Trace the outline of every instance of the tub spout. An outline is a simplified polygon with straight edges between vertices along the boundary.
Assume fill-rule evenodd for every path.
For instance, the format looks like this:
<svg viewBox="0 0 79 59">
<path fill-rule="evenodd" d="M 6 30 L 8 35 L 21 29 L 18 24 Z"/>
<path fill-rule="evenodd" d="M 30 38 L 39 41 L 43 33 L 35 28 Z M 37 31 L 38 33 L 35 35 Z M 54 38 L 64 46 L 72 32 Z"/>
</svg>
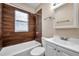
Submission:
<svg viewBox="0 0 79 59">
<path fill-rule="evenodd" d="M 2 49 L 3 48 L 0 48 L 0 52 Z"/>
</svg>

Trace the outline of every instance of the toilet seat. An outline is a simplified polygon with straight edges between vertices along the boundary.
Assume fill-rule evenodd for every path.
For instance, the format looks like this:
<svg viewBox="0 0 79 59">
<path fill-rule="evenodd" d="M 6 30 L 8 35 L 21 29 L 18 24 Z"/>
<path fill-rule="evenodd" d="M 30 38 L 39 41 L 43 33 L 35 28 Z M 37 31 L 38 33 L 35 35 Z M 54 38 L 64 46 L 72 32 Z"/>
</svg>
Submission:
<svg viewBox="0 0 79 59">
<path fill-rule="evenodd" d="M 43 55 L 45 51 L 44 47 L 37 47 L 33 49 L 32 48 L 31 55 L 34 56 L 39 56 Z"/>
</svg>

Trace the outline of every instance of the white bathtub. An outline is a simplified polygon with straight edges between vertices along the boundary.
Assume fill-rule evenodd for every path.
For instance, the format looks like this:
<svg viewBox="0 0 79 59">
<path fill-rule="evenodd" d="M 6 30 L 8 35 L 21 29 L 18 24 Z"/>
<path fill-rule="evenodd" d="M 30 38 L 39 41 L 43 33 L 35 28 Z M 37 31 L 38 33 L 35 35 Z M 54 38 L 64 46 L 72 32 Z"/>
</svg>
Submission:
<svg viewBox="0 0 79 59">
<path fill-rule="evenodd" d="M 6 47 L 3 48 L 0 52 L 0 56 L 30 56 L 30 50 L 38 46 L 40 46 L 42 45 L 38 42 L 34 40 L 32 41 L 27 42 L 14 45 Z"/>
</svg>

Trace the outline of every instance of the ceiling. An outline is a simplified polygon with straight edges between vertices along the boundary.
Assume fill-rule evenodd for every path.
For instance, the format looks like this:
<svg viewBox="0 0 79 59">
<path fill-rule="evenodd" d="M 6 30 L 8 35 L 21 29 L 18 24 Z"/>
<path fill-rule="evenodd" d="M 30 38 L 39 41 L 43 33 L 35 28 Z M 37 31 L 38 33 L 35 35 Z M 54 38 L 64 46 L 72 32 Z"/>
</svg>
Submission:
<svg viewBox="0 0 79 59">
<path fill-rule="evenodd" d="M 41 4 L 39 3 L 27 3 L 27 5 L 35 9 Z"/>
</svg>

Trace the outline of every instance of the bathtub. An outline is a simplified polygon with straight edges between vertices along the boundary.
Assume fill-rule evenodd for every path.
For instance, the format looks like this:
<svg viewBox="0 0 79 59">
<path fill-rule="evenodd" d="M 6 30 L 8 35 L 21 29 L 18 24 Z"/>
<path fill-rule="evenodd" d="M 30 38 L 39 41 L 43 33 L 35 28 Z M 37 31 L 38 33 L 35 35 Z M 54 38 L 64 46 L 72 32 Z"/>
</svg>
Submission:
<svg viewBox="0 0 79 59">
<path fill-rule="evenodd" d="M 32 41 L 27 42 L 14 45 L 6 47 L 3 48 L 0 52 L 0 56 L 30 56 L 30 51 L 34 48 L 38 46 L 40 46 L 42 45 L 38 42 L 34 40 Z"/>
</svg>

